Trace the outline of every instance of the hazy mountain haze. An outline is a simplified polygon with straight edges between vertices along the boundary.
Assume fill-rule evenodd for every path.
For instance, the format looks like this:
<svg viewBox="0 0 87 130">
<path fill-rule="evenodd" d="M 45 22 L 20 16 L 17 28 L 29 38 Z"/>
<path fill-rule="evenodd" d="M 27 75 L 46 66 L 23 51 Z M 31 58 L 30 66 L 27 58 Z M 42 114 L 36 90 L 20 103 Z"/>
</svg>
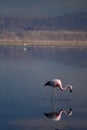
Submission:
<svg viewBox="0 0 87 130">
<path fill-rule="evenodd" d="M 25 16 L 32 17 L 47 16 L 57 16 L 62 14 L 71 13 L 80 12 L 87 11 L 87 0 L 0 0 L 0 16 L 19 16 L 17 17 Z"/>
</svg>

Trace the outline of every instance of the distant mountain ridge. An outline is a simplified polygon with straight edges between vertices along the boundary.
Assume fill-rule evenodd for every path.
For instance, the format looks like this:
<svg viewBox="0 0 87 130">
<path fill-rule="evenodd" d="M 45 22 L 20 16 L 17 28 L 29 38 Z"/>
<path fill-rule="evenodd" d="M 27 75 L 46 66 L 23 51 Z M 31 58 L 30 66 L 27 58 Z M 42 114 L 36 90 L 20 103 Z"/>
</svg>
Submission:
<svg viewBox="0 0 87 130">
<path fill-rule="evenodd" d="M 18 31 L 16 32 L 21 31 L 32 31 L 36 30 L 35 31 L 43 30 L 47 31 L 46 30 L 50 31 L 50 30 L 54 31 L 52 30 L 56 31 L 63 30 L 78 31 L 87 31 L 87 12 L 80 12 L 82 13 L 67 14 L 59 16 L 52 17 L 40 18 L 18 18 L 14 17 L 16 18 L 12 17 L 0 17 L 0 31 Z"/>
</svg>

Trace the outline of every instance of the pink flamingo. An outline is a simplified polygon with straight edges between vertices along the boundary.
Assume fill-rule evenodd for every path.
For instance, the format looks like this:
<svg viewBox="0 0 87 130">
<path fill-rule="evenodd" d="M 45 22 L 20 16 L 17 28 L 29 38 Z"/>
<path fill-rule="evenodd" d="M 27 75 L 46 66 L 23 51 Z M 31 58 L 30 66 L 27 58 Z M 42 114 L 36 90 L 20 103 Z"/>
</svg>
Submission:
<svg viewBox="0 0 87 130">
<path fill-rule="evenodd" d="M 59 121 L 61 119 L 62 113 L 63 113 L 68 116 L 71 116 L 72 114 L 72 110 L 71 107 L 68 113 L 66 110 L 62 109 L 58 112 L 53 111 L 53 112 L 48 113 L 44 113 L 44 115 L 54 121 Z"/>
<path fill-rule="evenodd" d="M 48 86 L 52 87 L 54 91 L 52 91 L 56 94 L 55 88 L 58 87 L 61 89 L 59 90 L 66 91 L 64 90 L 69 89 L 71 94 L 73 87 L 71 85 L 67 85 L 64 87 L 63 87 L 60 79 L 54 79 L 52 80 L 51 80 L 47 82 L 46 82 L 44 86 Z"/>
</svg>

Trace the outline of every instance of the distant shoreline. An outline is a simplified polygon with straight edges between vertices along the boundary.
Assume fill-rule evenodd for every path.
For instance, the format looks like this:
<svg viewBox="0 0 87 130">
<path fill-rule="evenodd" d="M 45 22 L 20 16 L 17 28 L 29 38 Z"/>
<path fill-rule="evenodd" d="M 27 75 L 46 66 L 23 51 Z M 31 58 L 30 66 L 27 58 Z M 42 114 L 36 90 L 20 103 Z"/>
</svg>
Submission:
<svg viewBox="0 0 87 130">
<path fill-rule="evenodd" d="M 0 45 L 22 45 L 27 46 L 25 45 L 31 46 L 46 47 L 50 46 L 48 47 L 61 47 L 59 46 L 64 47 L 87 47 L 87 32 L 79 31 L 31 31 L 19 32 L 15 32 L 5 31 L 0 33 Z"/>
<path fill-rule="evenodd" d="M 26 46 L 41 47 L 87 47 L 87 41 L 57 41 L 59 40 L 55 41 L 42 41 L 44 40 L 40 41 L 41 40 L 36 41 L 32 40 L 33 41 L 25 40 L 26 41 L 22 40 L 0 40 L 0 45 L 4 45 L 8 46 L 9 44 L 10 46 L 14 45 L 12 46 L 17 45 L 15 46 L 19 45 L 18 46 L 24 45 L 22 46 Z"/>
</svg>

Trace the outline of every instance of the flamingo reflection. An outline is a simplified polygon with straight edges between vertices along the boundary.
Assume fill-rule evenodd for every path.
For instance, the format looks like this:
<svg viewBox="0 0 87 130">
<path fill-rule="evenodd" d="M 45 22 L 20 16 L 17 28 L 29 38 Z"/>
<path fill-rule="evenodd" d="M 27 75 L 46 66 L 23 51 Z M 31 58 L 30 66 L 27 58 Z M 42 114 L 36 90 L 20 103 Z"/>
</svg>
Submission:
<svg viewBox="0 0 87 130">
<path fill-rule="evenodd" d="M 70 116 L 72 115 L 72 110 L 71 107 L 69 111 L 67 111 L 64 109 L 62 109 L 58 112 L 54 111 L 49 113 L 44 113 L 44 115 L 48 118 L 52 119 L 54 121 L 59 121 L 61 119 L 62 113 L 65 113 L 65 115 Z"/>
<path fill-rule="evenodd" d="M 63 113 L 67 116 L 71 116 L 72 114 L 72 109 L 71 108 L 67 111 L 64 109 L 60 109 L 58 112 L 56 109 L 56 105 L 57 105 L 54 101 L 53 99 L 51 103 L 52 103 L 52 110 L 53 108 L 52 112 L 51 112 L 46 113 L 45 111 L 44 115 L 48 118 L 54 121 L 58 121 L 61 120 L 62 115 Z"/>
</svg>

